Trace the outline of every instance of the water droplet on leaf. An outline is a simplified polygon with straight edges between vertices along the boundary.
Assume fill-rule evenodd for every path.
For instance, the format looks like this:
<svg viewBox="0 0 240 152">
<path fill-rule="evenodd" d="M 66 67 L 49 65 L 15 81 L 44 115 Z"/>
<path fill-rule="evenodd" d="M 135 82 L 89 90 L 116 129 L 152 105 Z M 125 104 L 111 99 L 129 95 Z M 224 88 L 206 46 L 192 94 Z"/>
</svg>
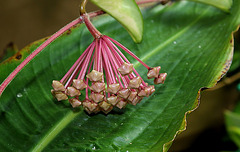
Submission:
<svg viewBox="0 0 240 152">
<path fill-rule="evenodd" d="M 19 98 L 21 98 L 23 95 L 20 93 L 18 93 L 17 96 Z"/>
</svg>

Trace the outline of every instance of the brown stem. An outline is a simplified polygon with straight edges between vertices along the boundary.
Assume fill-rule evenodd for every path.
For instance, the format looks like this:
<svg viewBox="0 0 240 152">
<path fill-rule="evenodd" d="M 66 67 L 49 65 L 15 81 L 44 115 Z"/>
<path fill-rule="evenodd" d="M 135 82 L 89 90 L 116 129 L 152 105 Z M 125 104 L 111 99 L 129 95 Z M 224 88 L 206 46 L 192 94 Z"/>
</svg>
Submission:
<svg viewBox="0 0 240 152">
<path fill-rule="evenodd" d="M 87 2 L 87 0 L 83 0 L 80 6 L 80 16 L 86 13 L 86 9 L 85 9 Z"/>
</svg>

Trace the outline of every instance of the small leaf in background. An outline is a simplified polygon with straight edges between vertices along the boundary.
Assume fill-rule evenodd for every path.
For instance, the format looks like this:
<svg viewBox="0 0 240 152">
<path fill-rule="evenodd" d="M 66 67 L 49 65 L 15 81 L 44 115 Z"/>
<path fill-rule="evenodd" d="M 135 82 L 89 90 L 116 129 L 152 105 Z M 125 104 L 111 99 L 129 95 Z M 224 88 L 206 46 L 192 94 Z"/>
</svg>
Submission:
<svg viewBox="0 0 240 152">
<path fill-rule="evenodd" d="M 240 150 L 240 109 L 238 108 L 239 109 L 234 111 L 236 112 L 226 111 L 225 112 L 225 122 L 228 133 L 233 142 L 237 145 Z"/>
<path fill-rule="evenodd" d="M 136 0 L 91 0 L 91 2 L 92 2 L 109 14 L 123 25 L 124 28 L 128 31 L 132 38 L 136 43 L 140 43 L 142 41 L 143 31 L 143 20 L 142 15 L 138 6 L 135 1 Z"/>
<path fill-rule="evenodd" d="M 229 12 L 229 11 L 231 7 L 233 2 L 231 1 L 233 0 L 188 0 L 191 1 L 203 3 L 210 5 L 211 5 L 218 8 L 223 10 L 224 11 Z"/>
</svg>

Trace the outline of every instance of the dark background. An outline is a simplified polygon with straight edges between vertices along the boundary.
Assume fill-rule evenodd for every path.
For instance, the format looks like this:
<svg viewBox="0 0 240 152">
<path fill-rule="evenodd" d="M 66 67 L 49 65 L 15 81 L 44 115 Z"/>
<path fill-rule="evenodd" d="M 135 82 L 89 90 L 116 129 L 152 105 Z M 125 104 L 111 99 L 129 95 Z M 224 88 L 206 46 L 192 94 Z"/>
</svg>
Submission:
<svg viewBox="0 0 240 152">
<path fill-rule="evenodd" d="M 68 23 L 75 19 L 79 16 L 79 7 L 82 0 L 1 0 L 0 3 L 1 8 L 0 9 L 0 49 L 1 51 L 6 48 L 7 44 L 11 42 L 17 45 L 18 49 L 22 49 L 25 46 L 32 42 L 47 36 L 51 35 L 57 31 L 62 27 Z M 87 12 L 92 11 L 98 8 L 89 2 L 87 6 Z"/>
</svg>

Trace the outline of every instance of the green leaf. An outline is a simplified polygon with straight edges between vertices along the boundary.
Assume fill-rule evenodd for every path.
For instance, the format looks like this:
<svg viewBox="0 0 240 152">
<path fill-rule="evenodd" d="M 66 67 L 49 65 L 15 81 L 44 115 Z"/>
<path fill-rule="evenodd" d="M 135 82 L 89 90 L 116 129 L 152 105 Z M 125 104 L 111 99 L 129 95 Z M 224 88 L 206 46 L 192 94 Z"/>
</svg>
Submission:
<svg viewBox="0 0 240 152">
<path fill-rule="evenodd" d="M 234 142 L 238 147 L 239 149 L 240 147 L 240 115 L 240 111 L 235 112 L 227 111 L 225 113 L 225 117 L 226 127 L 229 134 L 229 135 Z"/>
<path fill-rule="evenodd" d="M 19 51 L 16 48 L 16 46 L 9 47 L 7 50 L 9 53 L 5 55 L 3 59 L 6 59 L 1 62 L 0 63 L 0 83 L 2 83 L 5 78 L 23 61 L 29 54 L 30 53 L 36 49 L 41 43 L 47 39 L 45 38 L 40 40 L 39 40 L 30 44 Z M 12 56 L 10 56 L 14 53 L 17 53 Z"/>
<path fill-rule="evenodd" d="M 140 43 L 142 41 L 143 33 L 143 20 L 142 15 L 135 1 L 136 0 L 91 0 L 91 1 L 103 10 L 109 14 L 123 25 L 124 28 L 128 31 L 132 38 L 136 43 Z"/>
<path fill-rule="evenodd" d="M 229 12 L 230 9 L 232 5 L 233 1 L 231 0 L 188 0 L 191 1 L 198 2 L 206 4 L 211 5 L 220 9 L 224 11 Z"/>
<path fill-rule="evenodd" d="M 11 43 L 9 43 L 6 48 L 2 51 L 0 51 L 0 63 L 6 59 L 12 56 L 18 52 L 18 50 L 15 44 Z"/>
<path fill-rule="evenodd" d="M 113 19 L 105 14 L 93 22 L 103 33 L 115 39 L 123 44 L 149 65 L 153 67 L 159 65 L 163 68 L 161 72 L 167 72 L 168 76 L 164 84 L 156 86 L 156 92 L 136 106 L 129 105 L 123 110 L 114 109 L 110 114 L 106 115 L 102 113 L 94 115 L 88 115 L 82 109 L 74 110 L 68 105 L 54 100 L 50 92 L 52 80 L 60 80 L 70 67 L 91 42 L 93 38 L 84 25 L 79 25 L 55 40 L 24 67 L 6 89 L 0 98 L 0 151 L 58 151 L 127 151 L 131 152 L 152 151 L 167 151 L 178 132 L 184 131 L 186 124 L 186 114 L 197 106 L 200 87 L 212 87 L 222 76 L 228 68 L 233 54 L 232 37 L 232 32 L 237 29 L 240 22 L 240 0 L 235 0 L 231 14 L 227 14 L 212 7 L 192 2 L 178 2 L 166 7 L 158 6 L 143 11 L 145 26 L 142 44 L 135 44 L 121 26 Z M 149 84 L 154 83 L 146 79 L 147 70 L 132 58 L 126 55 L 140 74 Z"/>
</svg>

